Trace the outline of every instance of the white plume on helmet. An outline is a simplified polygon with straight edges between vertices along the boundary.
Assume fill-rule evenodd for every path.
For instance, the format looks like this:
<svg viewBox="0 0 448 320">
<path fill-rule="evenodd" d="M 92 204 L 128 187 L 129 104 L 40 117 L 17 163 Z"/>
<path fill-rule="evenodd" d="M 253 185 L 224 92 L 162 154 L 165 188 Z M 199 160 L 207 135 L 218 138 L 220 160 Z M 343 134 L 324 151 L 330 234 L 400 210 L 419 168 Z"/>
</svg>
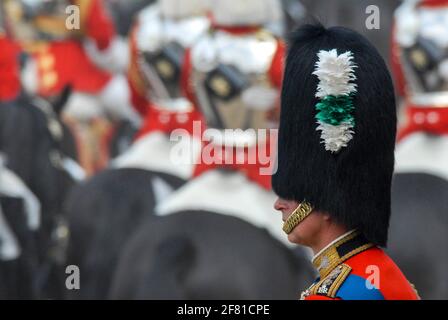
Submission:
<svg viewBox="0 0 448 320">
<path fill-rule="evenodd" d="M 209 3 L 214 0 L 158 0 L 158 4 L 161 12 L 164 17 L 175 19 L 179 19 L 194 16 L 204 15 L 209 8 Z"/>
<path fill-rule="evenodd" d="M 236 1 L 222 0 L 210 0 L 211 4 L 210 8 L 214 21 L 217 25 L 230 26 L 264 25 L 276 21 L 281 20 L 282 15 L 281 2 L 278 0 L 240 0 Z"/>
</svg>

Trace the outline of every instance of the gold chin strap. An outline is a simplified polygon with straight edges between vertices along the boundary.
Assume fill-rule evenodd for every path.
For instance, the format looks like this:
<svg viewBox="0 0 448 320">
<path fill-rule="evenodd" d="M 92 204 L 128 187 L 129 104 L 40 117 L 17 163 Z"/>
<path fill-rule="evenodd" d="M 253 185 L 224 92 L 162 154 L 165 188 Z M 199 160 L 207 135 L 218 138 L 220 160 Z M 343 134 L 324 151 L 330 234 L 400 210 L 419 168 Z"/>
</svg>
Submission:
<svg viewBox="0 0 448 320">
<path fill-rule="evenodd" d="M 283 227 L 283 231 L 287 234 L 291 233 L 294 228 L 299 224 L 311 213 L 313 209 L 311 205 L 307 202 L 303 201 L 305 202 L 300 203 L 299 205 L 284 223 Z"/>
</svg>

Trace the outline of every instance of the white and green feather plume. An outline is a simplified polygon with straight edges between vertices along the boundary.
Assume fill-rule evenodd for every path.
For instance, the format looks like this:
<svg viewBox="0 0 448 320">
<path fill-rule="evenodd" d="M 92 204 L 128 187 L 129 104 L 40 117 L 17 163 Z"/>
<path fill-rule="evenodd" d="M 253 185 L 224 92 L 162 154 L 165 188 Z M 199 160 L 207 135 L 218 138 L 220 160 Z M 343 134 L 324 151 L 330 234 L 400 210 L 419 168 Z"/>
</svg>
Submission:
<svg viewBox="0 0 448 320">
<path fill-rule="evenodd" d="M 356 92 L 357 85 L 353 82 L 357 79 L 354 72 L 356 66 L 353 61 L 353 54 L 349 51 L 338 55 L 336 48 L 329 51 L 322 50 L 318 54 L 318 60 L 316 63 L 316 68 L 313 74 L 317 76 L 319 80 L 316 95 L 320 100 L 316 105 L 317 113 L 316 118 L 319 125 L 316 130 L 321 131 L 321 138 L 326 150 L 335 153 L 339 152 L 341 148 L 346 147 L 349 141 L 353 139 L 355 122 L 353 115 L 354 108 L 353 101 L 353 96 Z"/>
</svg>

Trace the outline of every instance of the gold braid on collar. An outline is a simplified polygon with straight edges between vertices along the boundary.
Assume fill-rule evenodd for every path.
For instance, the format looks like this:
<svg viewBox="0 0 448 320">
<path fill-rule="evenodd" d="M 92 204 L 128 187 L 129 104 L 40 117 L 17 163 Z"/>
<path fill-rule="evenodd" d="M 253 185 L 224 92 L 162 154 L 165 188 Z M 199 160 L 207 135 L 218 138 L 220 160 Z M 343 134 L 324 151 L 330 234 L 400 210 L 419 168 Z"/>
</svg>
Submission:
<svg viewBox="0 0 448 320">
<path fill-rule="evenodd" d="M 333 270 L 338 266 L 351 257 L 375 245 L 369 242 L 357 231 L 348 233 L 340 239 L 326 248 L 314 258 L 312 262 L 318 271 L 321 279 L 325 278 Z"/>
</svg>

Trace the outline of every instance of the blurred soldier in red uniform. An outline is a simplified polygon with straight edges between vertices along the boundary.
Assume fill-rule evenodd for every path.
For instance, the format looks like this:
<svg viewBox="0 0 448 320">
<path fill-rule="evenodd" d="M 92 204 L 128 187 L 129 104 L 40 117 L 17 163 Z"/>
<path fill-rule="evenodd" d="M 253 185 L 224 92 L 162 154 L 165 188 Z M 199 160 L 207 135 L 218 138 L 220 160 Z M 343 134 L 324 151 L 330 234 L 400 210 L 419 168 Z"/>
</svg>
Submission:
<svg viewBox="0 0 448 320">
<path fill-rule="evenodd" d="M 123 75 L 110 73 L 124 69 L 127 64 L 127 46 L 116 37 L 114 25 L 101 0 L 31 0 L 15 1 L 7 0 L 4 4 L 12 23 L 14 34 L 21 42 L 25 51 L 32 57 L 26 61 L 22 75 L 23 86 L 31 94 L 37 94 L 50 100 L 60 94 L 67 85 L 71 86 L 73 92 L 64 110 L 64 114 L 75 127 L 82 130 L 76 130 L 82 138 L 81 156 L 85 158 L 83 164 L 90 167 L 91 161 L 98 162 L 88 169 L 90 173 L 96 166 L 103 167 L 107 160 L 105 147 L 97 144 L 107 126 L 107 122 L 97 121 L 107 117 L 113 120 L 122 119 L 138 122 L 138 116 L 133 110 L 130 104 L 129 89 L 126 79 Z M 93 127 L 89 123 L 97 118 Z M 94 147 L 86 148 L 87 145 L 93 143 Z"/>
<path fill-rule="evenodd" d="M 51 97 L 60 93 L 66 85 L 71 85 L 74 92 L 88 94 L 100 97 L 99 104 L 103 104 L 106 109 L 115 116 L 122 116 L 127 113 L 119 109 L 126 109 L 109 100 L 120 98 L 120 103 L 125 104 L 116 92 L 118 87 L 123 94 L 123 89 L 108 71 L 125 68 L 126 62 L 116 56 L 120 53 L 126 55 L 126 49 L 120 46 L 119 41 L 116 37 L 114 25 L 101 0 L 56 0 L 52 1 L 32 0 L 26 0 L 14 2 L 8 0 L 4 5 L 11 18 L 14 32 L 16 37 L 22 41 L 24 49 L 32 55 L 33 59 L 25 68 L 24 85 L 32 93 L 36 93 L 45 97 Z M 70 13 L 74 14 L 73 19 L 77 17 L 77 12 L 79 12 L 79 28 L 69 29 L 67 25 Z M 75 5 L 80 11 L 69 11 L 70 5 Z M 76 110 L 74 112 L 81 117 L 89 117 Z M 109 66 L 109 70 L 105 70 L 105 66 Z M 99 65 L 100 60 L 104 61 Z"/>
<path fill-rule="evenodd" d="M 403 98 L 403 122 L 399 131 L 396 157 L 397 161 L 396 172 L 401 173 L 423 173 L 432 174 L 448 180 L 448 35 L 448 0 L 422 0 L 418 1 L 406 1 L 397 9 L 392 47 L 392 64 L 398 91 Z"/>
<path fill-rule="evenodd" d="M 184 59 L 185 49 L 191 47 L 200 36 L 207 32 L 210 24 L 206 16 L 207 0 L 191 0 L 187 1 L 169 0 L 161 0 L 147 7 L 139 13 L 131 33 L 130 43 L 131 51 L 131 58 L 128 73 L 128 79 L 131 87 L 133 105 L 142 116 L 146 116 L 147 112 L 151 112 L 151 105 L 162 107 L 167 103 L 184 100 L 180 86 L 180 77 Z"/>
<path fill-rule="evenodd" d="M 172 147 L 177 144 L 178 140 L 170 140 L 170 135 L 175 129 L 184 128 L 186 133 L 185 137 L 186 143 L 193 146 L 185 156 L 189 159 L 197 157 L 200 149 L 200 142 L 199 137 L 192 137 L 193 122 L 203 119 L 200 113 L 184 95 L 182 85 L 182 75 L 185 64 L 185 50 L 190 47 L 209 30 L 210 22 L 206 15 L 207 1 L 203 0 L 161 0 L 145 8 L 138 14 L 130 37 L 131 58 L 128 73 L 128 79 L 130 86 L 133 105 L 143 118 L 144 122 L 137 139 L 130 149 L 114 161 L 114 167 L 136 167 L 173 176 L 185 181 L 192 177 L 193 164 L 175 165 L 170 159 Z"/>
<path fill-rule="evenodd" d="M 202 135 L 203 147 L 200 158 L 196 159 L 194 178 L 164 202 L 157 209 L 157 214 L 164 215 L 191 210 L 199 210 L 238 217 L 255 225 L 266 228 L 276 238 L 286 243 L 286 237 L 280 231 L 281 220 L 274 213 L 272 203 L 275 199 L 270 183 L 271 164 L 276 161 L 272 158 L 275 140 L 270 129 L 276 128 L 280 88 L 282 80 L 285 46 L 283 42 L 263 26 L 271 22 L 279 1 L 265 0 L 244 0 L 238 1 L 214 0 L 210 8 L 211 13 L 212 29 L 199 40 L 186 54 L 182 81 L 188 97 L 204 115 L 207 129 Z"/>
<path fill-rule="evenodd" d="M 319 273 L 318 278 L 300 297 L 307 300 L 349 300 L 418 299 L 416 292 L 397 266 L 380 247 L 386 247 L 391 209 L 391 183 L 394 164 L 394 151 L 396 131 L 396 111 L 393 84 L 385 63 L 376 49 L 361 35 L 349 29 L 337 27 L 327 29 L 319 25 L 305 25 L 295 32 L 288 55 L 281 98 L 281 112 L 278 145 L 278 169 L 272 178 L 273 189 L 279 197 L 274 207 L 281 212 L 285 222 L 283 228 L 291 242 L 310 247 L 314 253 L 313 263 Z"/>
</svg>

